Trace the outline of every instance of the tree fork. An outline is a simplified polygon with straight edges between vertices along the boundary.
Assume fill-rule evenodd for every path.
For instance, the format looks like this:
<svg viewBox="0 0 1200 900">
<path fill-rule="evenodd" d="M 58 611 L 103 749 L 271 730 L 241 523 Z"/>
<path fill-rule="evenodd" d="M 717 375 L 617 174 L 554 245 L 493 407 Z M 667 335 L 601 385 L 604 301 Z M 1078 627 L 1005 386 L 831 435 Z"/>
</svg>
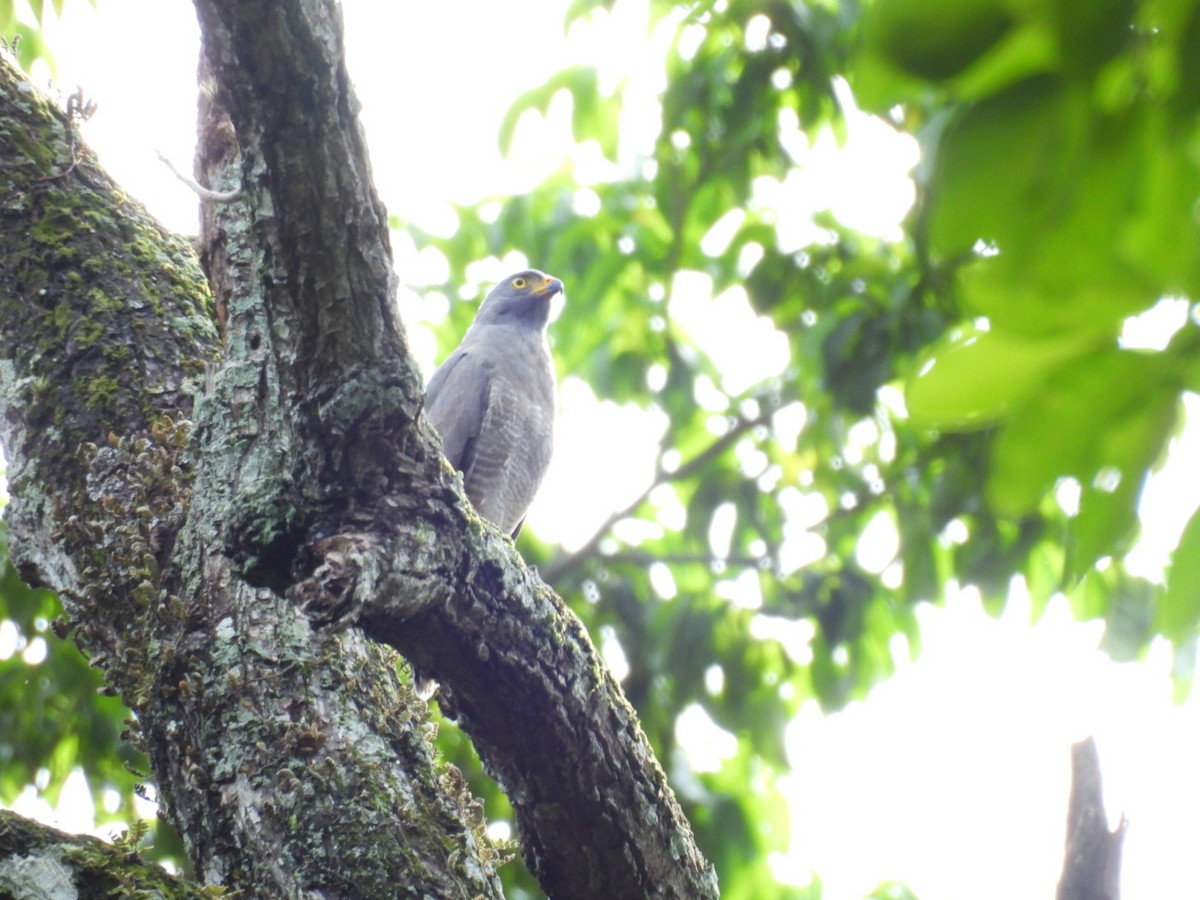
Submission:
<svg viewBox="0 0 1200 900">
<path fill-rule="evenodd" d="M 715 880 L 632 714 L 574 616 L 521 562 L 510 543 L 473 516 L 420 414 L 421 383 L 394 317 L 385 215 L 373 191 L 344 66 L 335 4 L 198 2 L 213 114 L 202 123 L 201 180 L 242 193 L 205 217 L 204 253 L 227 328 L 223 361 L 203 282 L 187 244 L 166 234 L 115 189 L 88 157 L 74 164 L 66 122 L 5 65 L 0 86 L 0 188 L 6 197 L 0 277 L 0 393 L 11 463 L 13 556 L 27 578 L 62 594 L 79 643 L 136 711 L 168 817 L 180 829 L 200 877 L 263 895 L 498 895 L 495 852 L 482 836 L 483 823 L 454 775 L 433 765 L 419 706 L 396 674 L 394 655 L 362 636 L 394 643 L 437 676 L 484 759 L 510 792 L 531 867 L 552 897 L 716 896 Z M 192 390 L 209 387 L 192 408 Z"/>
<path fill-rule="evenodd" d="M 499 896 L 495 851 L 483 838 L 483 820 L 446 771 L 433 768 L 426 727 L 409 710 L 409 695 L 396 676 L 394 655 L 364 641 L 358 632 L 315 635 L 305 616 L 283 598 L 241 581 L 208 537 L 220 530 L 225 493 L 208 489 L 218 474 L 196 472 L 198 434 L 209 428 L 219 442 L 243 440 L 234 422 L 215 425 L 224 381 L 193 411 L 192 394 L 219 355 L 207 288 L 187 242 L 167 234 L 113 185 L 87 154 L 62 177 L 73 125 L 5 63 L 0 66 L 4 214 L 0 383 L 13 498 L 8 511 L 13 559 L 25 578 L 62 596 L 74 639 L 135 712 L 168 820 L 178 828 L 201 878 L 263 896 L 297 896 L 313 890 L 381 896 L 402 892 Z"/>
</svg>

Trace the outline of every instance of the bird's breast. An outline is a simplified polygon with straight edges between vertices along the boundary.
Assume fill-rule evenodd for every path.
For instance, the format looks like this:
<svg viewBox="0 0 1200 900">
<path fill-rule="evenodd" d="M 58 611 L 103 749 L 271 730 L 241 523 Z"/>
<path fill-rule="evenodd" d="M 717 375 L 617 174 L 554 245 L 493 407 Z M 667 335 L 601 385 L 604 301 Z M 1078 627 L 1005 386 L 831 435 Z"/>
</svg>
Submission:
<svg viewBox="0 0 1200 900">
<path fill-rule="evenodd" d="M 466 490 L 480 514 L 507 531 L 513 530 L 525 516 L 548 467 L 552 451 L 556 403 L 553 364 L 542 335 L 509 335 L 507 341 L 497 341 L 498 334 L 491 334 L 487 343 L 488 397 L 470 469 L 466 474 Z"/>
</svg>

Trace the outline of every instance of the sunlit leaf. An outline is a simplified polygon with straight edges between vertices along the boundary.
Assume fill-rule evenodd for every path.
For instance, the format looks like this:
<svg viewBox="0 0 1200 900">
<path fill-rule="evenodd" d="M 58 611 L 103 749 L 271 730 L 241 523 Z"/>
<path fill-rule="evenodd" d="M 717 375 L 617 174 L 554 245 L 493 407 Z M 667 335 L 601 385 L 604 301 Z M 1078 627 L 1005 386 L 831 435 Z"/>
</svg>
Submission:
<svg viewBox="0 0 1200 900">
<path fill-rule="evenodd" d="M 1153 634 L 1152 626 L 1155 614 L 1156 596 L 1156 586 L 1145 580 L 1128 577 L 1115 589 L 1110 592 L 1111 602 L 1106 618 L 1106 625 L 1102 648 L 1114 659 L 1120 662 L 1134 661 L 1140 657 Z"/>
<path fill-rule="evenodd" d="M 950 257 L 967 252 L 981 241 L 997 245 L 1003 254 L 1025 246 L 1030 232 L 1036 234 L 1058 217 L 1070 172 L 1083 138 L 1085 107 L 1069 88 L 1051 77 L 1027 80 L 990 99 L 964 109 L 958 119 L 945 130 L 937 157 L 936 194 L 933 199 L 930 235 L 935 251 Z"/>
<path fill-rule="evenodd" d="M 994 448 L 993 469 L 988 486 L 988 496 L 1002 513 L 1016 515 L 1034 508 L 1059 477 L 1073 476 L 1088 485 L 1105 466 L 1123 467 L 1113 459 L 1155 455 L 1162 443 L 1159 431 L 1124 431 L 1116 444 L 1105 441 L 1125 419 L 1142 411 L 1146 396 L 1155 396 L 1161 388 L 1161 361 L 1146 355 L 1114 349 L 1094 352 L 1054 371 L 1014 413 L 1000 432 Z M 1120 439 L 1133 442 L 1129 447 L 1119 443 Z"/>
<path fill-rule="evenodd" d="M 1167 589 L 1157 606 L 1156 630 L 1173 641 L 1180 643 L 1194 638 L 1197 627 L 1200 623 L 1200 510 L 1192 514 L 1172 555 L 1172 563 L 1167 575 Z"/>
<path fill-rule="evenodd" d="M 1079 578 L 1099 557 L 1127 552 L 1137 521 L 1137 506 L 1148 469 L 1156 460 L 1175 424 L 1176 401 L 1172 391 L 1149 380 L 1141 385 L 1145 392 L 1138 407 L 1123 413 L 1116 413 L 1096 439 L 1092 465 L 1096 470 L 1091 480 L 1084 482 L 1078 515 L 1072 523 L 1068 548 L 1067 578 Z"/>
<path fill-rule="evenodd" d="M 22 69 L 26 71 L 30 71 L 35 61 L 42 60 L 47 66 L 53 76 L 57 76 L 57 66 L 53 56 L 43 39 L 40 27 L 30 25 L 17 21 L 12 30 L 18 40 L 16 46 L 16 57 Z M 10 35 L 10 47 L 13 39 Z"/>
<path fill-rule="evenodd" d="M 867 47 L 898 69 L 934 81 L 949 78 L 960 72 L 1001 39 L 1014 22 L 1008 6 L 999 0 L 893 0 L 874 4 L 864 24 Z"/>
<path fill-rule="evenodd" d="M 985 330 L 969 325 L 957 329 L 929 350 L 927 363 L 907 382 L 905 398 L 907 410 L 914 423 L 918 425 L 962 429 L 989 424 L 1004 416 L 1038 387 L 1046 376 L 1056 368 L 1085 353 L 1094 345 L 1095 339 L 1087 334 L 1066 334 L 1051 338 L 1034 338 L 998 330 Z"/>
</svg>

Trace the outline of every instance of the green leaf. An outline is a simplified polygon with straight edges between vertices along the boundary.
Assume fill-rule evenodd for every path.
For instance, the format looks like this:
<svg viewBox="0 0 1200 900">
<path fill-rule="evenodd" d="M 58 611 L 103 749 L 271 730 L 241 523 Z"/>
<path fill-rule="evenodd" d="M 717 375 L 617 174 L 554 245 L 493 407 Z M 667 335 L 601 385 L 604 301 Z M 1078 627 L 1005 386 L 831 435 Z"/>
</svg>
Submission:
<svg viewBox="0 0 1200 900">
<path fill-rule="evenodd" d="M 997 0 L 887 0 L 872 5 L 864 23 L 865 42 L 868 49 L 899 70 L 932 81 L 945 80 L 961 72 L 1000 40 L 1014 23 L 1006 4 Z"/>
<path fill-rule="evenodd" d="M 1128 550 L 1137 522 L 1137 505 L 1144 479 L 1138 476 L 1145 473 L 1114 473 L 1113 480 L 1120 479 L 1116 486 L 1087 484 L 1081 491 L 1078 513 L 1070 527 L 1065 578 L 1069 583 L 1082 576 L 1100 559 Z"/>
<path fill-rule="evenodd" d="M 603 97 L 599 91 L 598 80 L 595 71 L 591 69 L 589 78 L 581 78 L 572 89 L 573 104 L 572 129 L 576 141 L 581 143 L 589 139 L 596 140 L 607 159 L 616 162 L 618 143 L 618 122 L 620 114 L 620 106 L 610 98 Z"/>
<path fill-rule="evenodd" d="M 1068 547 L 1067 579 L 1078 578 L 1101 557 L 1119 554 L 1128 550 L 1137 522 L 1137 506 L 1149 467 L 1159 458 L 1176 422 L 1177 400 L 1170 384 L 1162 384 L 1156 393 L 1154 384 L 1148 384 L 1146 393 L 1135 408 L 1123 413 L 1117 412 L 1097 436 L 1091 466 L 1096 471 L 1090 481 L 1083 481 L 1079 512 L 1071 526 Z"/>
<path fill-rule="evenodd" d="M 1130 44 L 1135 34 L 1135 23 L 1133 19 L 1137 4 L 1132 0 L 1088 0 L 1084 2 L 1059 1 L 1047 5 L 1047 11 L 1055 21 L 1057 41 L 1065 67 L 1080 77 L 1090 77 L 1103 65 Z"/>
<path fill-rule="evenodd" d="M 1157 607 L 1156 630 L 1176 644 L 1195 638 L 1197 626 L 1200 622 L 1200 509 L 1192 514 L 1172 555 L 1172 563 L 1167 575 L 1166 590 Z"/>
<path fill-rule="evenodd" d="M 981 240 L 998 246 L 1002 254 L 1027 245 L 1031 229 L 1035 235 L 1059 215 L 1072 163 L 1083 140 L 1086 110 L 1079 97 L 1053 78 L 1030 79 L 966 110 L 943 131 L 936 162 L 930 232 L 933 250 L 950 258 L 969 251 Z"/>
<path fill-rule="evenodd" d="M 1182 293 L 1194 297 L 1200 290 L 1200 222 L 1195 215 L 1195 202 L 1200 193 L 1200 167 L 1194 157 L 1179 152 L 1180 141 L 1190 140 L 1181 131 L 1172 111 L 1163 108 L 1127 126 L 1141 138 L 1143 149 L 1136 162 L 1137 193 L 1117 232 L 1119 251 L 1159 284 L 1158 293 Z"/>
<path fill-rule="evenodd" d="M 1090 334 L 1067 334 L 1049 338 L 1028 337 L 997 330 L 983 331 L 972 324 L 952 331 L 929 351 L 927 360 L 907 384 L 905 397 L 909 418 L 919 426 L 957 429 L 980 427 L 1000 419 L 1038 387 L 1051 371 L 1094 348 L 1096 341 Z"/>
<path fill-rule="evenodd" d="M 535 110 L 545 115 L 555 95 L 564 90 L 571 94 L 573 103 L 573 132 L 577 142 L 595 138 L 609 157 L 615 158 L 616 138 L 616 122 L 620 114 L 615 101 L 600 94 L 598 73 L 594 67 L 586 65 L 576 65 L 556 73 L 542 85 L 525 92 L 508 109 L 500 125 L 498 141 L 502 153 L 508 155 L 519 119 L 526 111 Z"/>
<path fill-rule="evenodd" d="M 1107 615 L 1105 632 L 1101 647 L 1117 662 L 1135 661 L 1146 647 L 1151 636 L 1157 595 L 1156 586 L 1146 580 L 1126 575 L 1110 595 L 1112 599 Z"/>
<path fill-rule="evenodd" d="M 571 0 L 564 17 L 564 30 L 576 21 L 587 17 L 596 9 L 611 9 L 614 0 Z"/>
<path fill-rule="evenodd" d="M 1114 349 L 1097 351 L 1058 368 L 1026 402 L 1016 409 L 993 447 L 993 467 L 986 492 L 997 510 L 1006 515 L 1019 515 L 1034 508 L 1060 477 L 1075 477 L 1086 487 L 1104 466 L 1115 466 L 1123 477 L 1135 477 L 1128 460 L 1153 456 L 1162 446 L 1162 435 L 1156 431 L 1120 427 L 1132 417 L 1136 418 L 1147 409 L 1147 397 L 1155 407 L 1161 395 L 1164 363 L 1159 357 Z M 1149 424 L 1148 420 L 1138 420 L 1141 427 Z"/>
<path fill-rule="evenodd" d="M 1091 572 L 1068 592 L 1067 596 L 1074 618 L 1080 621 L 1085 621 L 1103 618 L 1108 614 L 1117 574 L 1111 569 L 1104 572 Z"/>
<path fill-rule="evenodd" d="M 936 158 L 930 230 L 934 250 L 948 258 L 961 257 L 989 244 L 988 256 L 963 269 L 959 284 L 964 302 L 975 313 L 989 317 L 995 326 L 1032 334 L 1081 329 L 1115 332 L 1123 318 L 1149 307 L 1165 293 L 1184 291 L 1197 280 L 1200 229 L 1186 200 L 1200 190 L 1200 175 L 1160 115 L 1141 110 L 1103 116 L 1091 107 L 1089 94 L 1068 81 L 1042 78 L 1026 82 L 968 110 L 944 130 Z"/>
<path fill-rule="evenodd" d="M 1041 74 L 1054 73 L 1058 57 L 1058 50 L 1053 35 L 1038 22 L 1014 28 L 983 57 L 953 81 L 954 94 L 965 100 L 983 99 L 1025 79 Z"/>
</svg>

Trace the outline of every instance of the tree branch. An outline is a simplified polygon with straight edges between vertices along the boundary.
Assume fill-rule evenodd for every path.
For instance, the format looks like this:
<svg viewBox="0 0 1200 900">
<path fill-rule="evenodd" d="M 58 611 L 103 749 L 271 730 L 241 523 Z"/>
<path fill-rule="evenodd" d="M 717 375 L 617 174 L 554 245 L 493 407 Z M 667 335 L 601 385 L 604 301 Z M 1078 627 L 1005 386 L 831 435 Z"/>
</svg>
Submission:
<svg viewBox="0 0 1200 900">
<path fill-rule="evenodd" d="M 412 695 L 397 677 L 395 655 L 363 640 L 360 634 L 314 635 L 306 618 L 283 598 L 239 579 L 222 551 L 231 484 L 251 484 L 264 470 L 227 467 L 260 462 L 250 450 L 273 419 L 231 418 L 258 398 L 259 372 L 244 364 L 216 372 L 213 395 L 193 408 L 192 394 L 220 353 L 206 286 L 188 242 L 168 235 L 106 177 L 87 153 L 69 176 L 45 181 L 69 144 L 64 117 L 6 63 L 0 62 L 0 271 L 0 432 L 9 460 L 11 554 L 25 579 L 57 590 L 64 602 L 74 639 L 137 714 L 133 735 L 149 753 L 163 813 L 178 827 L 201 879 L 255 896 L 395 896 L 398 882 L 414 893 L 499 897 L 499 881 L 479 813 L 434 765 L 426 734 L 408 708 Z M 196 455 L 197 440 L 214 442 L 221 452 Z M 246 402 L 220 407 L 221 400 L 245 394 Z"/>
<path fill-rule="evenodd" d="M 422 390 L 391 305 L 385 215 L 374 196 L 342 59 L 333 4 L 299 15 L 296 3 L 257 4 L 198 1 L 208 64 L 237 137 L 241 178 L 251 216 L 268 208 L 245 246 L 225 239 L 226 263 L 215 279 L 219 296 L 229 296 L 229 369 L 247 368 L 239 383 L 265 383 L 289 399 L 289 413 L 267 445 L 287 449 L 251 468 L 264 472 L 286 462 L 294 475 L 265 494 L 260 482 L 231 489 L 235 520 L 224 541 L 248 578 L 288 594 L 319 621 L 362 625 L 368 636 L 391 643 L 443 684 L 446 701 L 513 802 L 527 859 L 548 893 L 555 897 L 714 896 L 716 883 L 629 707 L 573 615 L 523 564 L 509 541 L 479 522 L 420 413 Z M 217 383 L 229 417 L 262 423 L 267 402 Z M 214 209 L 215 233 L 235 235 L 238 206 Z M 288 278 L 255 282 L 259 258 L 283 267 Z M 264 31 L 285 34 L 295 46 L 286 51 L 263 40 Z M 322 64 L 303 58 L 311 47 L 332 48 Z M 227 459 L 213 471 L 233 469 Z"/>
<path fill-rule="evenodd" d="M 203 202 L 224 203 L 232 202 L 241 198 L 242 194 L 240 188 L 228 191 L 214 191 L 201 185 L 194 179 L 187 176 L 178 170 L 168 157 L 160 151 L 156 151 L 157 157 L 177 179 L 192 190 Z"/>
<path fill-rule="evenodd" d="M 67 834 L 23 818 L 7 810 L 0 810 L 0 895 L 7 897 L 80 897 L 78 886 L 86 886 L 91 896 L 153 896 L 169 900 L 203 900 L 212 896 L 194 884 L 170 876 L 160 866 L 139 860 L 135 848 L 127 845 L 112 846 L 94 838 Z"/>
<path fill-rule="evenodd" d="M 166 235 L 85 158 L 69 175 L 40 182 L 70 146 L 61 119 L 5 65 L 0 65 L 0 259 L 0 400 L 10 457 L 13 557 L 25 575 L 62 593 L 79 642 L 136 712 L 166 816 L 177 826 L 200 877 L 257 896 L 498 896 L 499 885 L 479 814 L 431 757 L 417 702 L 396 674 L 395 656 L 351 628 L 314 630 L 309 613 L 353 625 L 404 650 L 445 685 L 446 701 L 511 796 L 530 864 L 554 897 L 715 897 L 716 883 L 631 711 L 575 618 L 521 562 L 511 543 L 476 518 L 420 414 L 423 390 L 393 310 L 386 216 L 374 193 L 343 60 L 337 5 L 330 0 L 197 0 L 207 72 L 199 174 L 204 183 L 242 191 L 234 201 L 205 206 L 204 255 L 226 329 L 223 361 L 204 287 L 187 243 Z"/>
<path fill-rule="evenodd" d="M 742 436 L 756 427 L 767 424 L 770 420 L 770 413 L 765 407 L 759 415 L 751 417 L 738 417 L 728 431 L 714 440 L 711 444 L 691 459 L 672 470 L 664 469 L 660 455 L 655 475 L 650 484 L 641 494 L 623 508 L 611 514 L 584 544 L 572 554 L 558 558 L 545 567 L 544 577 L 550 583 L 555 584 L 574 571 L 586 561 L 595 556 L 600 543 L 616 524 L 632 515 L 648 498 L 655 488 L 663 484 L 684 480 L 701 471 L 708 465 L 736 444 Z"/>
<path fill-rule="evenodd" d="M 710 568 L 714 566 L 761 570 L 772 565 L 770 556 L 759 557 L 736 555 L 724 556 L 696 553 L 657 554 L 634 550 L 629 550 L 610 553 L 601 553 L 596 557 L 606 564 L 626 564 L 644 568 L 656 562 L 672 566 L 681 565 L 698 565 Z"/>
<path fill-rule="evenodd" d="M 344 535 L 322 542 L 324 576 L 300 584 L 292 596 L 311 610 L 352 611 L 368 635 L 396 647 L 425 673 L 442 682 L 442 707 L 471 737 L 482 760 L 507 793 L 515 811 L 528 865 L 551 897 L 716 897 L 715 873 L 696 848 L 690 828 L 629 705 L 575 615 L 521 560 L 510 540 L 474 516 L 463 530 L 467 540 L 382 544 L 365 535 L 353 540 Z"/>
<path fill-rule="evenodd" d="M 132 598 L 143 582 L 160 574 L 182 520 L 188 485 L 151 485 L 169 456 L 183 476 L 187 465 L 172 448 L 192 407 L 191 393 L 217 348 L 208 291 L 188 242 L 166 233 L 144 210 L 121 195 L 85 148 L 76 150 L 70 116 L 56 108 L 7 62 L 0 60 L 0 196 L 6 197 L 0 216 L 0 417 L 0 437 L 7 452 L 12 503 L 5 512 L 12 535 L 12 559 L 25 580 L 60 593 L 72 618 L 90 621 L 85 646 L 97 664 L 131 651 L 124 635 L 137 628 L 144 612 Z M 113 685 L 127 695 L 140 689 L 139 666 L 112 670 Z M 67 150 L 79 159 L 64 178 L 43 177 L 58 172 Z M 120 482 L 120 496 L 107 496 L 104 486 Z"/>
<path fill-rule="evenodd" d="M 1123 817 L 1117 828 L 1110 832 L 1104 806 L 1099 756 L 1094 739 L 1090 737 L 1072 746 L 1072 784 L 1068 812 L 1066 850 L 1063 871 L 1058 887 L 1057 900 L 1119 900 L 1121 851 L 1127 823 Z"/>
</svg>

